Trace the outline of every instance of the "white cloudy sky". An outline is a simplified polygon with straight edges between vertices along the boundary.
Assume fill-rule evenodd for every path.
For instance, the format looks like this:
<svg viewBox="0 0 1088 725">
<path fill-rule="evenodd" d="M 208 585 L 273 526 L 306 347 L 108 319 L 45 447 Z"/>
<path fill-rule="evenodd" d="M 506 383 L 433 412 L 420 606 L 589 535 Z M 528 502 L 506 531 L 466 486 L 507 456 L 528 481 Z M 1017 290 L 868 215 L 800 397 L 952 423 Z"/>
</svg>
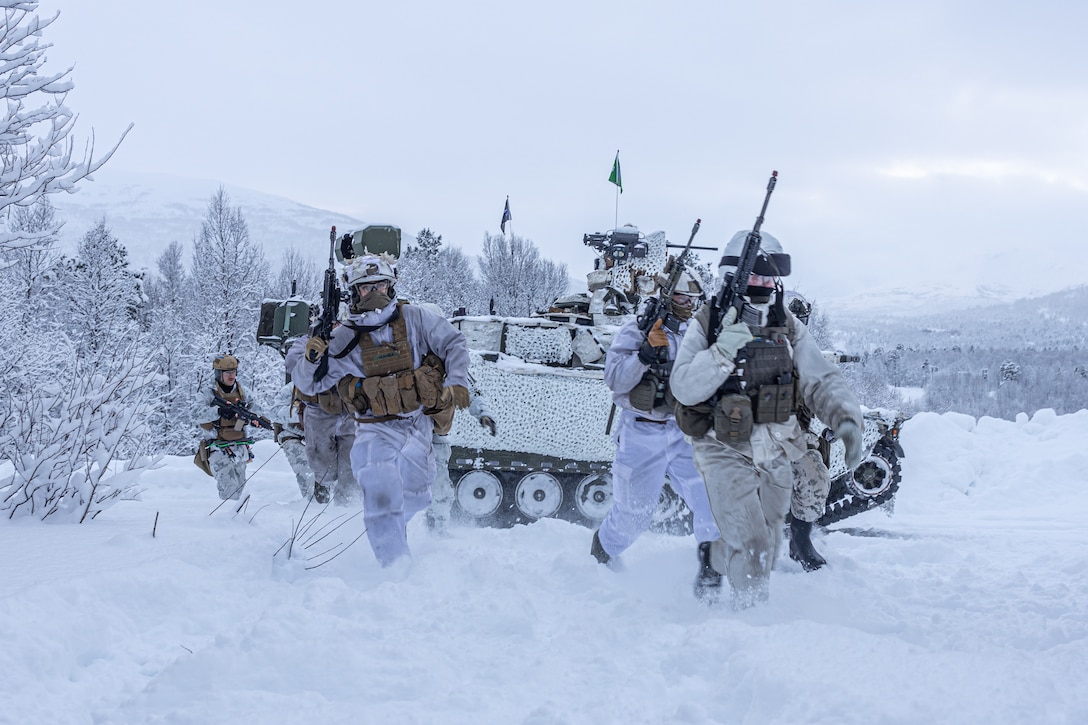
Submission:
<svg viewBox="0 0 1088 725">
<path fill-rule="evenodd" d="M 794 255 L 795 285 L 819 296 L 866 287 L 920 282 L 965 287 L 981 284 L 1047 291 L 1083 281 L 1088 262 L 1081 250 L 1088 226 L 1088 53 L 1082 40 L 1088 6 L 1075 0 L 1028 4 L 1003 0 L 920 0 L 916 2 L 675 2 L 554 0 L 548 3 L 329 0 L 311 5 L 279 0 L 198 0 L 165 4 L 117 0 L 46 0 L 40 11 L 62 15 L 46 32 L 51 66 L 75 65 L 69 105 L 80 114 L 78 132 L 106 142 L 136 123 L 111 165 L 122 170 L 164 172 L 245 186 L 372 221 L 393 222 L 413 233 L 425 225 L 474 255 L 485 232 L 497 233 L 505 196 L 510 197 L 516 231 L 577 271 L 591 259 L 581 234 L 613 227 L 616 188 L 606 182 L 615 152 L 620 149 L 625 192 L 619 201 L 619 221 L 667 231 L 673 241 L 685 241 L 695 217 L 704 219 L 699 242 L 718 245 L 755 219 L 770 170 L 781 176 L 765 222 Z"/>
</svg>

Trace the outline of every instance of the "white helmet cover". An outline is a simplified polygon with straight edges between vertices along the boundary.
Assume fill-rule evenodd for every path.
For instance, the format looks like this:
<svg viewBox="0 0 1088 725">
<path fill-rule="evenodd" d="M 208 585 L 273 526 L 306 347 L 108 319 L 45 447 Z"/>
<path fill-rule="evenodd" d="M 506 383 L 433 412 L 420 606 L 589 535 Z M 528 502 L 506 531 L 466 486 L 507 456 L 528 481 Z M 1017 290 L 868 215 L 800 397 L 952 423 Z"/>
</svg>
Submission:
<svg viewBox="0 0 1088 725">
<path fill-rule="evenodd" d="M 353 287 L 359 284 L 370 283 L 385 281 L 391 284 L 396 281 L 396 273 L 389 258 L 384 255 L 380 256 L 368 255 L 359 258 L 353 261 L 349 277 L 349 285 Z"/>
<path fill-rule="evenodd" d="M 778 239 L 769 233 L 760 231 L 760 252 L 752 270 L 754 274 L 775 277 L 783 277 L 790 275 L 790 256 L 784 253 L 782 246 Z M 750 230 L 741 230 L 736 233 L 726 245 L 719 263 L 719 274 L 724 277 L 726 273 L 730 273 L 735 270 L 744 247 L 745 242 Z"/>
</svg>

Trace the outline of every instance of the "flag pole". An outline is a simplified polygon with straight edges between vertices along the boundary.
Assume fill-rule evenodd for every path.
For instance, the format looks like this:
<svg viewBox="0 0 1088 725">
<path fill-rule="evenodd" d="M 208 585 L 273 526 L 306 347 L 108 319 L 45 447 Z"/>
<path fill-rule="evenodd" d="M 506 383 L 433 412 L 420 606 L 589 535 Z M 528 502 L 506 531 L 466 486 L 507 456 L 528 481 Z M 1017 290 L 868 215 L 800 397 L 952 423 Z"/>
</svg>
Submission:
<svg viewBox="0 0 1088 725">
<path fill-rule="evenodd" d="M 616 193 L 615 210 L 614 228 L 618 228 L 618 205 L 619 197 L 622 192 L 622 181 L 619 157 L 619 148 L 617 151 L 611 173 L 608 180 L 617 187 Z"/>
</svg>

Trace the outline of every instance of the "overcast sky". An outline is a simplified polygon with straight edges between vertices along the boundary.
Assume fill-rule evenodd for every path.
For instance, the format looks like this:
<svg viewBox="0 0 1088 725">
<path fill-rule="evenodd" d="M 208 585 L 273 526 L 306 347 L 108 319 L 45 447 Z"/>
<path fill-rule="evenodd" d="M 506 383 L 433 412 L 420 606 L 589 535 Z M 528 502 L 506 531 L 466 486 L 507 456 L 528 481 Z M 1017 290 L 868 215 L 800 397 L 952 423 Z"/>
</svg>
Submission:
<svg viewBox="0 0 1088 725">
<path fill-rule="evenodd" d="M 606 181 L 619 148 L 624 186 L 617 218 L 684 243 L 697 216 L 704 220 L 696 243 L 719 245 L 755 220 L 771 169 L 781 175 L 764 224 L 794 256 L 793 284 L 817 298 L 899 283 L 1048 290 L 1085 282 L 1088 184 L 1088 3 L 989 0 L 698 2 L 552 0 L 548 3 L 330 0 L 311 4 L 278 0 L 188 0 L 182 4 L 123 0 L 49 0 L 40 4 L 41 15 L 62 14 L 45 32 L 51 69 L 75 65 L 68 105 L 79 114 L 78 138 L 94 133 L 101 147 L 116 139 L 130 121 L 135 127 L 106 169 L 161 172 L 236 184 L 371 221 L 399 224 L 410 235 L 426 225 L 474 256 L 486 231 L 497 234 L 504 202 L 509 194 L 514 229 L 579 275 L 593 257 L 581 235 L 614 227 L 617 189 Z"/>
</svg>

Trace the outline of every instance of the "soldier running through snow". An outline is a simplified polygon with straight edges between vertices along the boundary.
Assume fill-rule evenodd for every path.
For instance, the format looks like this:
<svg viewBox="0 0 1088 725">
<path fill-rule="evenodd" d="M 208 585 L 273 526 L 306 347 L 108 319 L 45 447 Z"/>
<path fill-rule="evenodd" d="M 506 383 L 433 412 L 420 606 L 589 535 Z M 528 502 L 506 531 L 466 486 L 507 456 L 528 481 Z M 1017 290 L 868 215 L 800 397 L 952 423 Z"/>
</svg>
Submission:
<svg viewBox="0 0 1088 725">
<path fill-rule="evenodd" d="M 845 442 L 847 467 L 854 468 L 861 459 L 863 418 L 857 401 L 838 369 L 825 360 L 806 330 L 786 308 L 779 278 L 790 273 L 790 259 L 776 238 L 764 233 L 753 238 L 759 245 L 750 277 L 736 286 L 742 300 L 760 319 L 751 323 L 737 320 L 734 306 L 726 307 L 720 330 L 711 329 L 710 316 L 716 305 L 705 305 L 683 338 L 671 378 L 672 392 L 684 407 L 678 409 L 681 425 L 692 438 L 695 464 L 705 480 L 711 507 L 723 537 L 710 546 L 710 564 L 729 579 L 734 608 L 745 608 L 768 599 L 770 573 L 778 554 L 785 515 L 789 509 L 794 481 L 792 465 L 809 450 L 796 417 L 795 395 Z M 754 232 L 741 231 L 727 244 L 718 271 L 731 284 L 747 241 Z"/>
<path fill-rule="evenodd" d="M 613 437 L 616 448 L 612 466 L 613 504 L 592 540 L 591 553 L 601 563 L 610 564 L 648 528 L 668 475 L 670 483 L 692 511 L 700 563 L 694 586 L 696 597 L 714 598 L 721 585 L 721 576 L 708 565 L 708 543 L 719 538 L 703 482 L 692 461 L 692 448 L 677 425 L 672 411 L 674 402 L 667 386 L 676 354 L 696 303 L 703 293 L 701 286 L 689 272 L 683 271 L 671 296 L 658 302 L 669 310 L 665 317 L 656 321 L 647 333 L 642 333 L 636 320 L 629 321 L 618 330 L 607 354 L 605 366 L 605 381 L 613 392 L 613 401 L 620 411 L 619 422 Z"/>
<path fill-rule="evenodd" d="M 340 396 L 353 415 L 355 438 L 350 457 L 356 481 L 362 490 L 367 535 L 376 559 L 385 568 L 410 559 L 406 527 L 412 516 L 427 506 L 435 473 L 432 414 L 469 406 L 468 377 L 468 349 L 464 336 L 445 319 L 412 305 L 397 302 L 394 289 L 395 273 L 388 259 L 367 255 L 353 261 L 349 279 L 352 297 L 348 318 L 334 330 L 328 342 L 315 335 L 306 343 L 306 352 L 291 372 L 296 386 L 304 393 L 313 396 L 335 382 Z M 324 358 L 328 372 L 317 374 Z"/>
</svg>

